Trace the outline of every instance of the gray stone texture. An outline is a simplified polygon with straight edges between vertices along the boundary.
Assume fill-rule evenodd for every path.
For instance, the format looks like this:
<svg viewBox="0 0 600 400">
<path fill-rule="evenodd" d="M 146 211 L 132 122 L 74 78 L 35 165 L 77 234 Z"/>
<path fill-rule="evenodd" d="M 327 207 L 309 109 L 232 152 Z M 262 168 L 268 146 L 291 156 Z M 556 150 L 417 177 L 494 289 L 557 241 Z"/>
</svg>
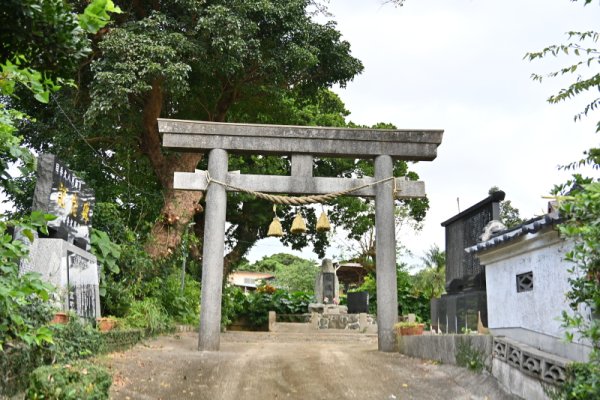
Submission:
<svg viewBox="0 0 600 400">
<path fill-rule="evenodd" d="M 282 193 L 295 195 L 299 194 L 306 195 L 314 195 L 338 192 L 371 184 L 377 180 L 371 177 L 357 178 L 342 178 L 318 177 L 307 179 L 307 176 L 294 175 L 290 176 L 260 175 L 242 174 L 230 172 L 222 182 L 232 186 L 252 191 L 268 193 Z M 206 190 L 208 183 L 206 171 L 198 170 L 194 173 L 186 172 L 175 172 L 174 188 L 184 190 Z M 406 180 L 402 178 L 396 178 L 396 199 L 421 198 L 425 196 L 425 187 L 424 182 Z M 349 196 L 375 197 L 375 186 L 370 186 L 345 194 Z M 230 187 L 228 190 L 234 191 Z"/>
<path fill-rule="evenodd" d="M 20 272 L 37 272 L 41 274 L 43 280 L 59 288 L 54 299 L 58 307 L 65 311 L 74 310 L 79 316 L 93 319 L 101 316 L 99 289 L 99 280 L 97 259 L 94 255 L 62 239 L 56 239 L 36 238 L 30 246 L 29 258 L 21 266 L 27 266 Z"/>
<path fill-rule="evenodd" d="M 438 335 L 398 336 L 398 351 L 409 356 L 425 359 L 434 360 L 447 364 L 456 365 L 456 357 L 457 349 L 460 343 L 467 343 L 474 349 L 483 354 L 485 367 L 491 370 L 492 364 L 492 352 L 493 338 L 489 335 Z"/>
<path fill-rule="evenodd" d="M 334 297 L 337 297 L 337 293 L 339 293 L 339 281 L 335 273 L 335 269 L 333 263 L 331 259 L 323 259 L 320 270 L 315 279 L 314 292 L 315 299 L 318 304 L 324 304 L 324 298 L 328 297 L 327 303 L 329 304 L 333 303 Z M 333 274 L 333 279 L 334 283 L 333 292 L 330 290 L 325 293 L 326 291 L 324 287 L 324 279 L 326 276 L 326 274 Z"/>
<path fill-rule="evenodd" d="M 220 341 L 221 303 L 222 293 L 224 247 L 226 212 L 227 197 L 225 187 L 213 183 L 207 190 L 206 197 L 203 257 L 200 327 L 199 344 L 199 351 L 219 351 Z M 228 170 L 228 156 L 226 151 L 221 149 L 210 150 L 208 165 L 209 172 L 215 179 L 224 180 Z"/>
<path fill-rule="evenodd" d="M 376 209 L 376 268 L 378 335 L 378 347 L 380 351 L 390 352 L 395 351 L 395 338 L 394 325 L 397 321 L 398 311 L 396 261 L 396 247 L 393 191 L 391 182 L 377 184 L 375 205 Z M 393 158 L 385 154 L 375 158 L 375 178 L 380 179 L 393 175 Z"/>
<path fill-rule="evenodd" d="M 443 130 L 386 130 L 267 125 L 217 123 L 213 122 L 158 119 L 159 130 L 163 135 L 163 146 L 188 151 L 204 151 L 216 148 L 220 148 L 236 153 L 278 154 L 304 153 L 319 156 L 367 158 L 383 154 L 390 155 L 396 159 L 411 160 L 432 160 L 436 158 L 437 148 L 442 140 Z"/>
</svg>

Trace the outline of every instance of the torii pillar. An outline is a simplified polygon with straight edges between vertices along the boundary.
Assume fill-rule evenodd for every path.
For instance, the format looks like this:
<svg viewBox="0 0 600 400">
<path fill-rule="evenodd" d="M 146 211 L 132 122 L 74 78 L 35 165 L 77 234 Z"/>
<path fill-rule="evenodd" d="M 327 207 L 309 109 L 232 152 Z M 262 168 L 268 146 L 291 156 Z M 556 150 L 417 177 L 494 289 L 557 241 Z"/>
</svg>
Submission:
<svg viewBox="0 0 600 400">
<path fill-rule="evenodd" d="M 372 185 L 348 194 L 356 196 L 375 197 L 376 210 L 376 247 L 378 347 L 380 351 L 395 352 L 396 340 L 393 326 L 397 321 L 398 308 L 397 295 L 395 222 L 394 213 L 394 188 L 399 191 L 395 198 L 417 198 L 426 196 L 423 182 L 407 181 L 402 178 L 378 182 L 393 176 L 393 159 L 430 161 L 434 159 L 443 134 L 443 130 L 392 130 L 331 128 L 221 123 L 159 119 L 159 130 L 163 135 L 163 146 L 186 151 L 208 152 L 208 175 L 204 170 L 191 173 L 175 172 L 174 189 L 206 190 L 205 223 L 203 249 L 202 292 L 199 343 L 199 351 L 218 351 L 220 344 L 220 329 L 227 191 L 236 187 L 259 192 L 310 195 L 337 192 L 365 185 Z M 227 151 L 245 154 L 280 155 L 292 155 L 292 176 L 239 175 L 228 172 Z M 375 178 L 312 178 L 312 156 L 327 157 L 374 158 Z M 208 177 L 231 186 L 227 188 L 217 183 L 208 184 Z"/>
</svg>

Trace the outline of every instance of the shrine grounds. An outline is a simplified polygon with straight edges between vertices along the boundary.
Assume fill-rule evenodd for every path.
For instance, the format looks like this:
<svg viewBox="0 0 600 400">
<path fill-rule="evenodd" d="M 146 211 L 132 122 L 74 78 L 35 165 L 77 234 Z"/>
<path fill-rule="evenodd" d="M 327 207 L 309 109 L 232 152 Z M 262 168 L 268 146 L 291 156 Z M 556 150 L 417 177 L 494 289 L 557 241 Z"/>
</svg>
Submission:
<svg viewBox="0 0 600 400">
<path fill-rule="evenodd" d="M 201 352 L 197 350 L 198 333 L 188 332 L 149 340 L 125 352 L 113 353 L 97 360 L 114 375 L 110 395 L 111 399 L 254 399 L 445 399 L 513 399 L 499 388 L 495 380 L 486 373 L 476 373 L 463 368 L 408 357 L 398 353 L 386 353 L 377 351 L 377 335 L 316 331 L 308 333 L 228 332 L 221 335 L 220 352 Z"/>
</svg>

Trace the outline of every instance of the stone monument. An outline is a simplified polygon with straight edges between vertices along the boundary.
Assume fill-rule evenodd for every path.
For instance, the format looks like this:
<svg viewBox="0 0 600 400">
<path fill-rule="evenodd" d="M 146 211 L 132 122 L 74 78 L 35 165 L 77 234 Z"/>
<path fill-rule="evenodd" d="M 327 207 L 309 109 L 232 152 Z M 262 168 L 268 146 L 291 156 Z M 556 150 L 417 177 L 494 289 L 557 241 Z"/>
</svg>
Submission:
<svg viewBox="0 0 600 400">
<path fill-rule="evenodd" d="M 466 253 L 465 249 L 477 244 L 480 236 L 490 221 L 499 219 L 499 202 L 505 199 L 505 193 L 501 191 L 496 191 L 488 197 L 451 218 L 441 224 L 445 228 L 446 244 L 446 294 L 439 299 L 433 299 L 431 303 L 431 317 L 432 325 L 443 332 L 460 333 L 464 328 L 476 331 L 479 315 L 484 326 L 487 326 L 487 313 L 485 271 L 473 254 Z"/>
<path fill-rule="evenodd" d="M 333 304 L 334 300 L 338 298 L 339 286 L 339 281 L 331 259 L 323 259 L 321 268 L 315 280 L 315 299 L 317 303 L 328 304 Z"/>
<path fill-rule="evenodd" d="M 73 310 L 80 316 L 86 318 L 100 318 L 99 279 L 97 260 L 89 251 L 91 220 L 95 198 L 92 190 L 52 154 L 45 154 L 38 157 L 37 180 L 34 197 L 33 209 L 56 215 L 56 219 L 48 223 L 49 236 L 36 238 L 30 245 L 30 251 L 28 260 L 22 260 L 20 269 L 22 273 L 33 271 L 40 273 L 45 280 L 58 288 L 58 304 L 63 311 Z"/>
<path fill-rule="evenodd" d="M 347 307 L 338 305 L 339 295 L 339 281 L 337 277 L 335 268 L 331 259 L 323 259 L 321 268 L 315 279 L 314 294 L 315 292 L 315 303 L 309 304 L 308 308 L 310 313 L 325 314 L 343 314 L 347 313 Z"/>
</svg>

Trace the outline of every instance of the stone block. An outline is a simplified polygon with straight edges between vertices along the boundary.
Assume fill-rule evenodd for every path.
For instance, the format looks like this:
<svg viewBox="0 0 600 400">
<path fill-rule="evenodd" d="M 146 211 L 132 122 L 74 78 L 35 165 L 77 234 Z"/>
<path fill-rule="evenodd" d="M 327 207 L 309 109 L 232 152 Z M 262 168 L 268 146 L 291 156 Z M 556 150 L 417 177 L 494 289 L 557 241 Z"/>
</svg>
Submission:
<svg viewBox="0 0 600 400">
<path fill-rule="evenodd" d="M 38 238 L 31 244 L 29 258 L 25 264 L 27 269 L 20 272 L 37 272 L 41 274 L 43 280 L 52 284 L 58 288 L 57 301 L 63 311 L 73 310 L 81 317 L 93 319 L 101 317 L 100 304 L 98 267 L 96 257 L 90 253 L 62 239 L 50 239 Z"/>
</svg>

